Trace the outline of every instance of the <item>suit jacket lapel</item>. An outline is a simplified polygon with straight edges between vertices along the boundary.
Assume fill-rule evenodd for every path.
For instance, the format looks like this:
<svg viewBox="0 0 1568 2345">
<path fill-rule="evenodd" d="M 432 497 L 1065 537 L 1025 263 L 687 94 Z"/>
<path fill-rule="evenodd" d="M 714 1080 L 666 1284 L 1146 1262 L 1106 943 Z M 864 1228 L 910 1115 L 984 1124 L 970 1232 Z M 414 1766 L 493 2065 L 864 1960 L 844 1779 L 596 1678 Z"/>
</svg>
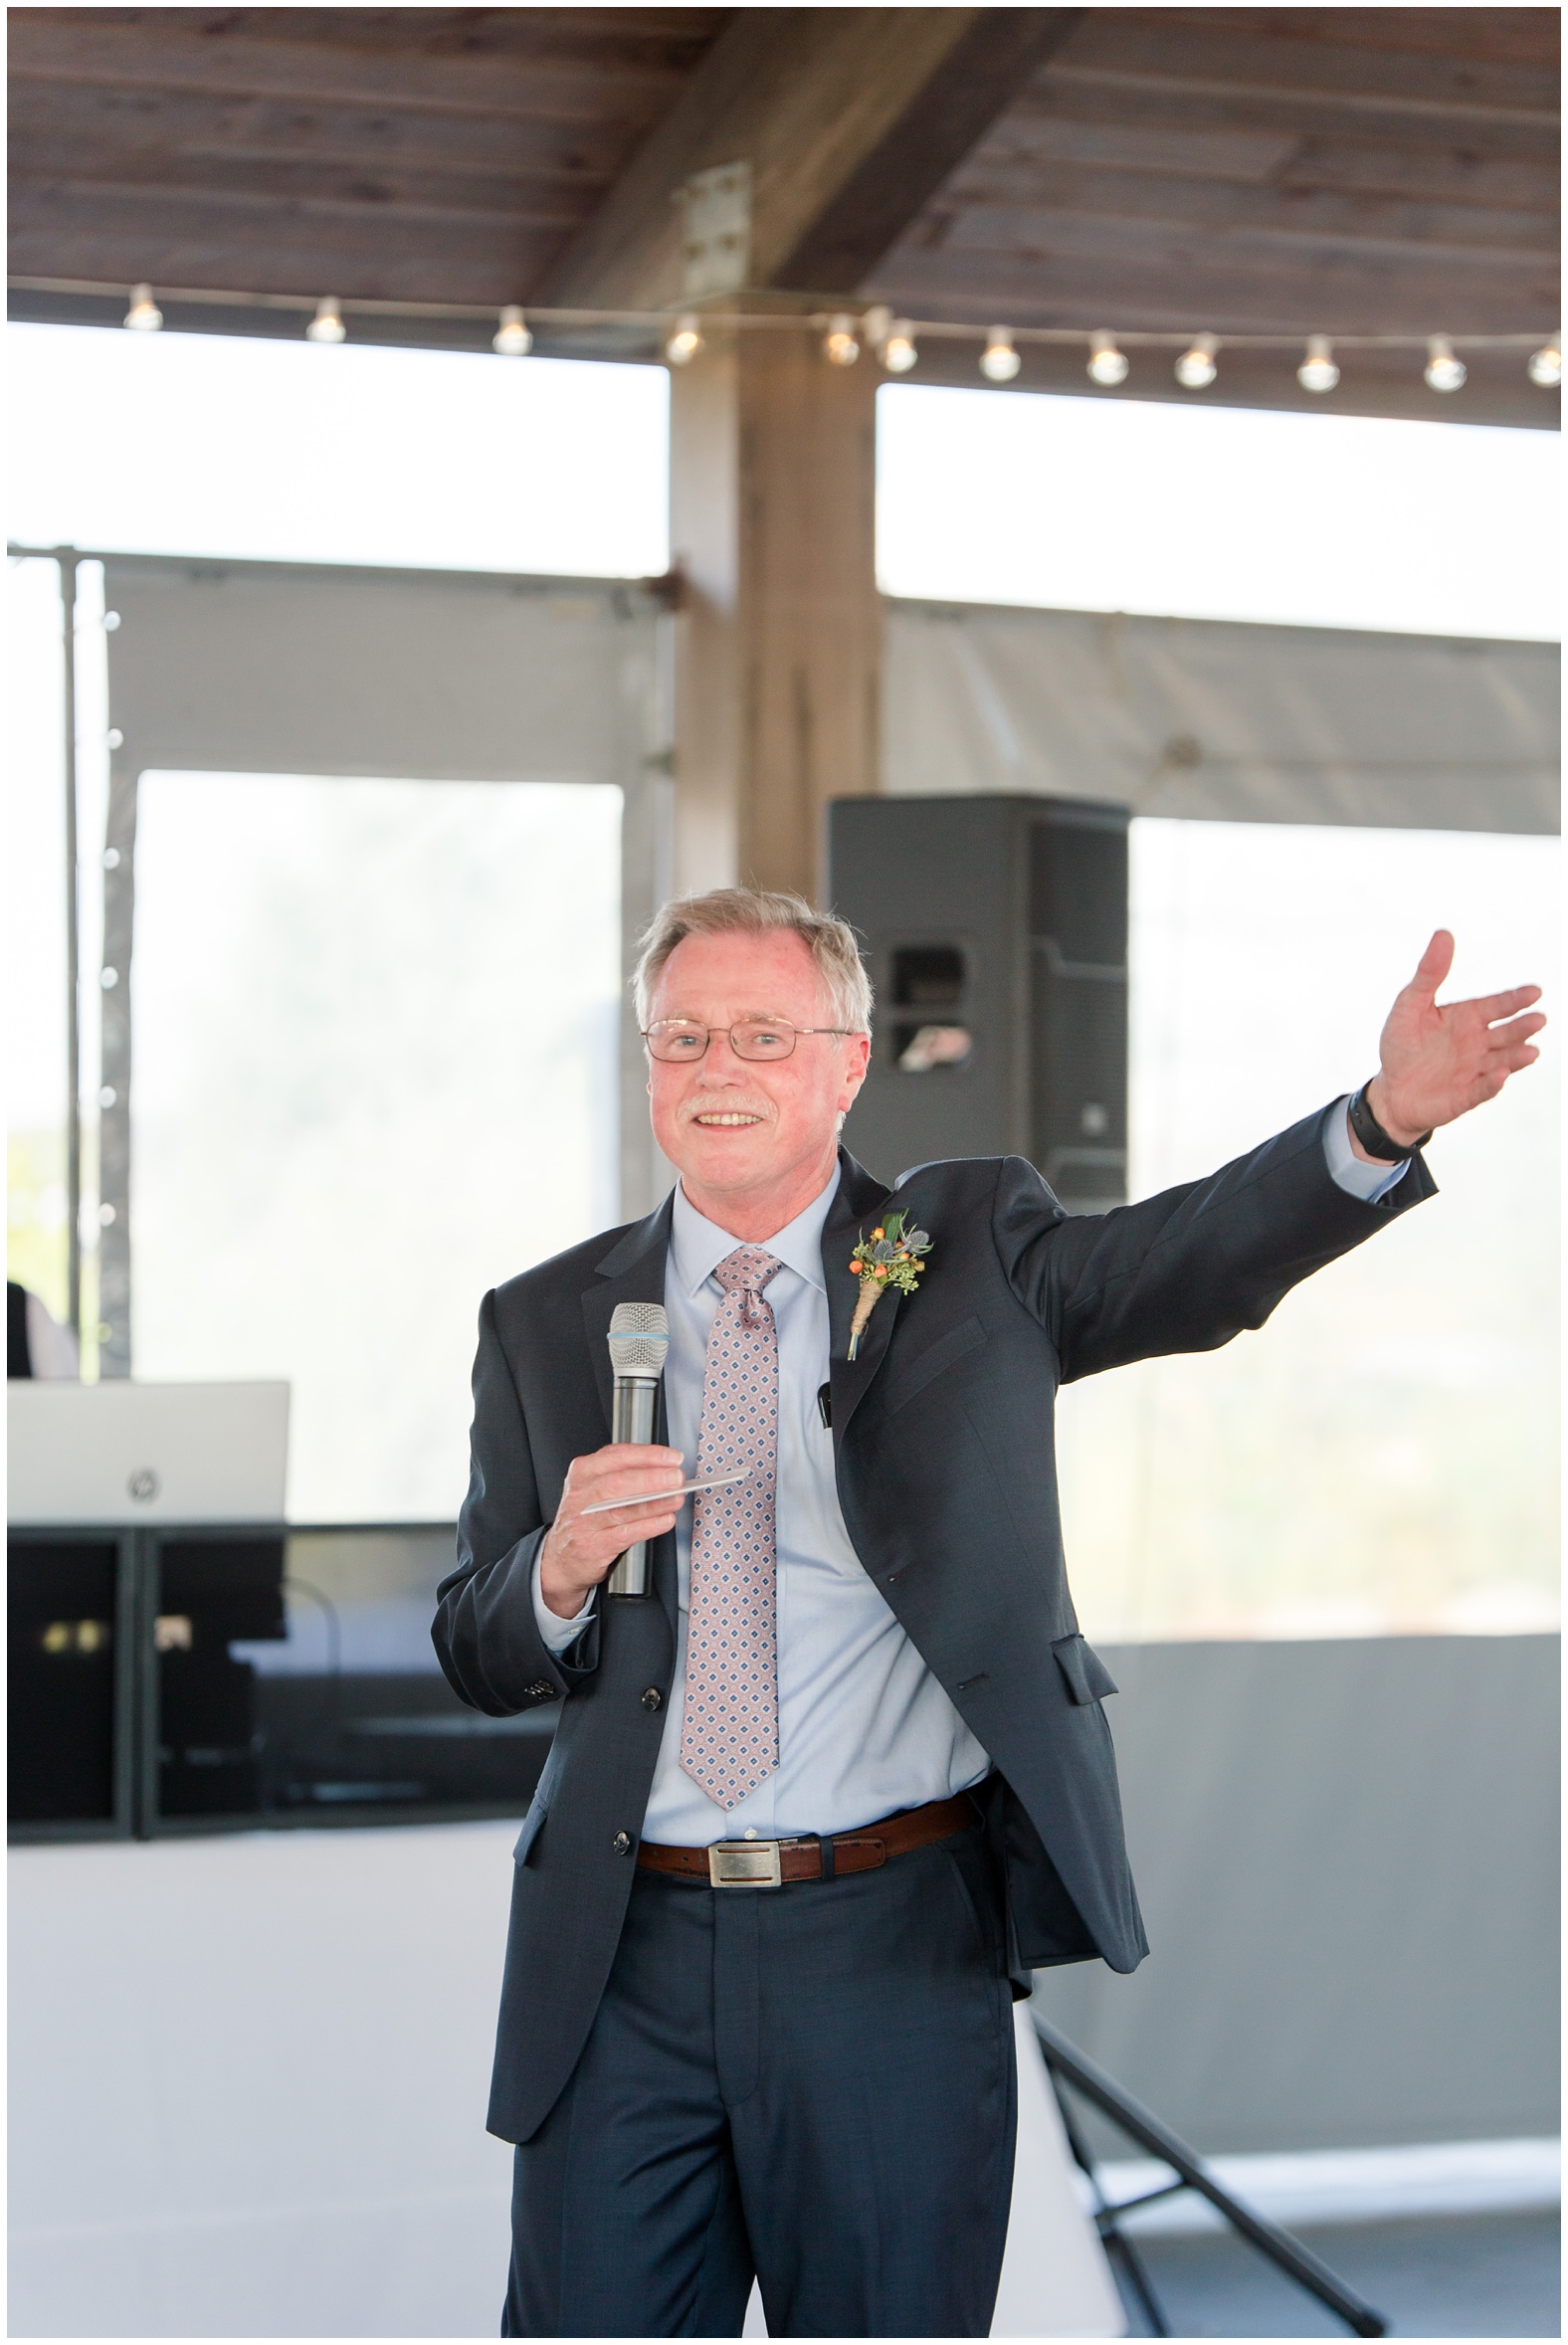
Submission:
<svg viewBox="0 0 1568 2345">
<path fill-rule="evenodd" d="M 613 1408 L 613 1376 L 607 1341 L 613 1310 L 624 1301 L 664 1303 L 666 1270 L 673 1214 L 673 1192 L 654 1213 L 628 1230 L 596 1268 L 594 1283 L 581 1297 L 584 1328 L 603 1411 L 603 1443 L 611 1439 Z M 653 1541 L 654 1583 L 674 1633 L 679 1600 L 674 1533 Z M 662 1384 L 656 1416 L 655 1439 L 668 1439 Z"/>
<path fill-rule="evenodd" d="M 854 1362 L 847 1358 L 851 1324 L 860 1289 L 849 1270 L 850 1256 L 864 1229 L 869 1230 L 890 1192 L 867 1173 L 845 1149 L 840 1148 L 841 1181 L 823 1229 L 822 1251 L 830 1313 L 830 1379 L 834 1440 L 837 1451 L 851 1418 L 882 1361 L 901 1297 L 896 1288 L 881 1297 L 862 1336 Z"/>
</svg>

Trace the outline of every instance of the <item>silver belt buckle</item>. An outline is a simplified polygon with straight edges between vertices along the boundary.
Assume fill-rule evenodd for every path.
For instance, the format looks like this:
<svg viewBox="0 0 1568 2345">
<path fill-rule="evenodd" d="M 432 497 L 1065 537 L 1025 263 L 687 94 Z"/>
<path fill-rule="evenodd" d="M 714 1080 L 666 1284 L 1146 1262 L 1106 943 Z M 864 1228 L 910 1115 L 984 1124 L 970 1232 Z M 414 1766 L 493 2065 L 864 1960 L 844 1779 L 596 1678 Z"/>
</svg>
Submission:
<svg viewBox="0 0 1568 2345">
<path fill-rule="evenodd" d="M 742 1840 L 711 1844 L 708 1850 L 709 1878 L 711 1886 L 748 1885 L 776 1887 L 782 1885 L 780 1851 L 781 1843 L 775 1840 Z"/>
</svg>

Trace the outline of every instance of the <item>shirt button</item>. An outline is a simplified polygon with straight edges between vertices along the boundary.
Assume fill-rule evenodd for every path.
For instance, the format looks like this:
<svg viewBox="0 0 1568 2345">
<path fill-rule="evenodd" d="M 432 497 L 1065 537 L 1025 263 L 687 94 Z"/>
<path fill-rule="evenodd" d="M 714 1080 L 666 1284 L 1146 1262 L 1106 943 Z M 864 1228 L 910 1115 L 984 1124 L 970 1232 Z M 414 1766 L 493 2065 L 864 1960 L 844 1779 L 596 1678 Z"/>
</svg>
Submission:
<svg viewBox="0 0 1568 2345">
<path fill-rule="evenodd" d="M 662 1707 L 662 1695 L 658 1687 L 649 1687 L 643 1693 L 641 1697 L 642 1706 L 649 1712 L 656 1712 Z"/>
<path fill-rule="evenodd" d="M 631 1836 L 623 1830 L 615 1835 L 612 1844 L 613 1852 L 623 1856 L 630 1853 L 633 1845 Z"/>
</svg>

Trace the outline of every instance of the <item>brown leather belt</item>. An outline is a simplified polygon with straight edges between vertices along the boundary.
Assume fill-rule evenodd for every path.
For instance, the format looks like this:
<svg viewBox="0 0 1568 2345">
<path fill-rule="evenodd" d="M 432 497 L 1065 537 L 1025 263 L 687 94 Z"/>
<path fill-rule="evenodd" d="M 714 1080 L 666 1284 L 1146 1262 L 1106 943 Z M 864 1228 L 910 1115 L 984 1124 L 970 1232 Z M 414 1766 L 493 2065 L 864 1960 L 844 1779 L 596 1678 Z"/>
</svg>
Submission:
<svg viewBox="0 0 1568 2345">
<path fill-rule="evenodd" d="M 975 1827 L 980 1817 L 972 1798 L 966 1793 L 899 1813 L 875 1824 L 825 1840 L 814 1836 L 772 1840 L 749 1839 L 717 1843 L 705 1849 L 643 1843 L 638 1850 L 638 1865 L 652 1870 L 702 1879 L 714 1886 L 777 1886 L 796 1881 L 821 1880 L 877 1868 L 892 1857 Z"/>
</svg>

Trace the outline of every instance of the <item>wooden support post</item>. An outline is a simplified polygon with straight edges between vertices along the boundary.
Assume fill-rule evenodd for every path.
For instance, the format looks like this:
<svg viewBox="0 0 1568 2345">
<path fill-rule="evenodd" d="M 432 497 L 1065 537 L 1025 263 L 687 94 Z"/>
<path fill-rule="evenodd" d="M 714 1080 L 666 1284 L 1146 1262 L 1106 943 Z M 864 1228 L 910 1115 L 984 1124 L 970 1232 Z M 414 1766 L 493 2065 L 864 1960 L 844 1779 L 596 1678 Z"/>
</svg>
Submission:
<svg viewBox="0 0 1568 2345">
<path fill-rule="evenodd" d="M 828 364 L 816 332 L 784 327 L 716 335 L 672 380 L 672 548 L 686 583 L 676 635 L 676 884 L 680 893 L 736 881 L 792 889 L 820 901 L 824 880 L 826 800 L 880 789 L 881 608 L 875 571 L 875 400 L 880 371 L 870 351 L 848 368 Z"/>
</svg>

